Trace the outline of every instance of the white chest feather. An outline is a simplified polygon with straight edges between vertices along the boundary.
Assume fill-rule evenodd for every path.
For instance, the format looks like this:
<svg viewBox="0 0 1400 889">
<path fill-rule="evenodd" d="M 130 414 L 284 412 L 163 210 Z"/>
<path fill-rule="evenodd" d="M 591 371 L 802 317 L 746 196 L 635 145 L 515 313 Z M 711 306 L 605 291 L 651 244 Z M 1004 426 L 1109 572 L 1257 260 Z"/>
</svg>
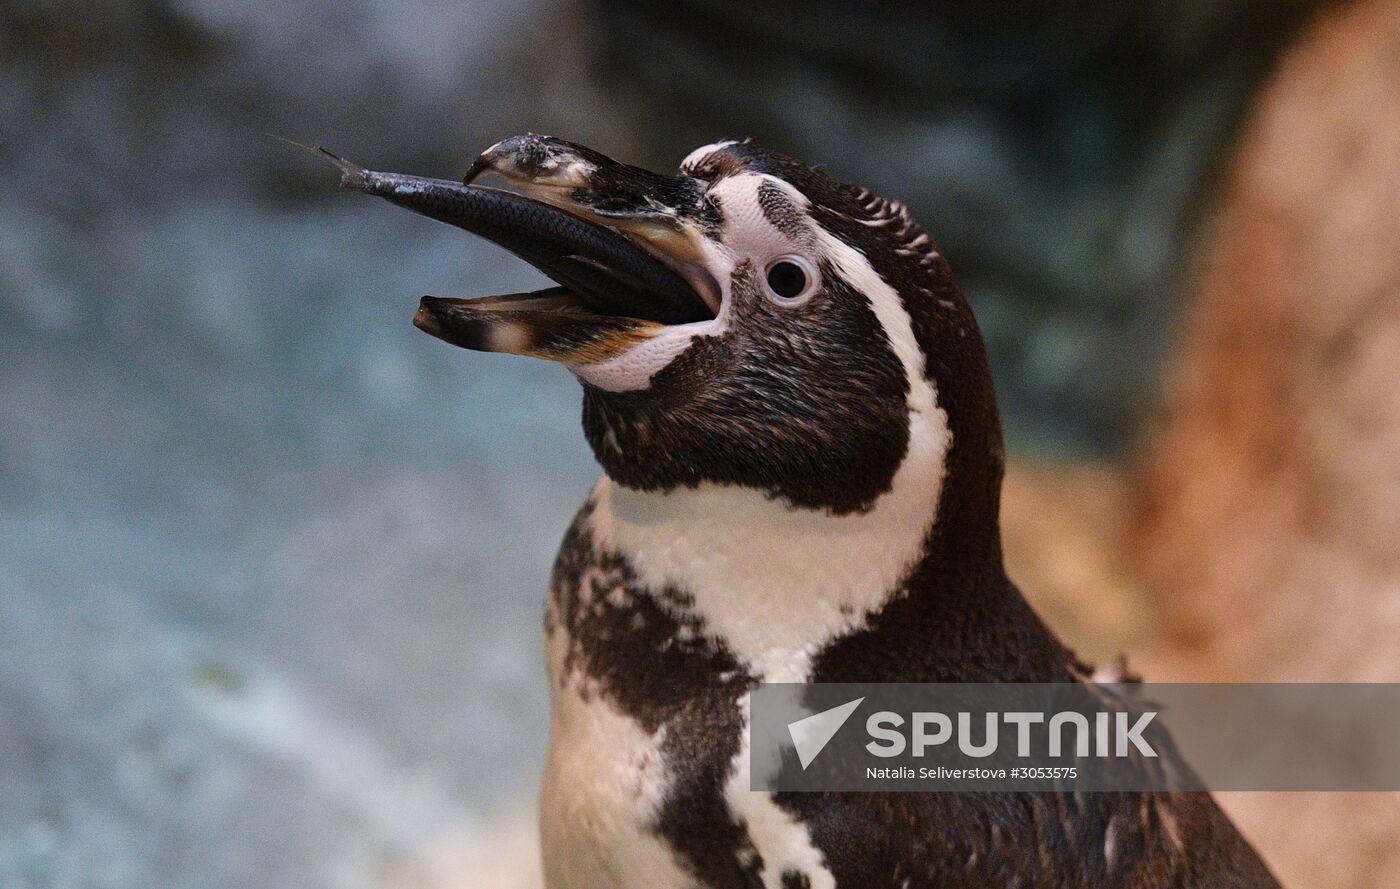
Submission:
<svg viewBox="0 0 1400 889">
<path fill-rule="evenodd" d="M 649 735 L 602 696 L 582 697 L 576 687 L 555 688 L 550 748 L 541 790 L 541 848 L 547 889 L 626 889 L 646 887 L 683 889 L 692 883 L 665 842 L 652 829 L 667 783 L 659 733 Z"/>
<path fill-rule="evenodd" d="M 650 735 L 601 696 L 580 696 L 578 685 L 555 690 L 551 744 L 541 791 L 541 848 L 547 889 L 693 889 L 696 880 L 654 828 L 671 777 L 661 750 L 665 730 Z M 834 879 L 806 826 L 772 802 L 771 794 L 749 790 L 749 749 L 746 732 L 721 793 L 734 820 L 744 825 L 754 853 L 763 863 L 759 876 L 765 889 L 785 889 L 784 874 L 804 874 L 811 889 L 836 889 Z M 747 694 L 735 704 L 747 713 Z"/>
</svg>

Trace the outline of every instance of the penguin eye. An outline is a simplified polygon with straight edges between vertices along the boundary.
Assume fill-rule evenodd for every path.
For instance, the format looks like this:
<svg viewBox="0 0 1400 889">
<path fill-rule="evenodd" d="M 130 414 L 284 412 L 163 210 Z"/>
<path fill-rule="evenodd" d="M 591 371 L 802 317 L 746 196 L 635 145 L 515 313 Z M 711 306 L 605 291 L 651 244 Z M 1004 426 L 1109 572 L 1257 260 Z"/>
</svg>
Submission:
<svg viewBox="0 0 1400 889">
<path fill-rule="evenodd" d="M 770 297 L 780 304 L 791 305 L 810 295 L 816 276 L 809 263 L 804 258 L 793 256 L 785 256 L 772 261 L 767 267 L 764 277 Z"/>
</svg>

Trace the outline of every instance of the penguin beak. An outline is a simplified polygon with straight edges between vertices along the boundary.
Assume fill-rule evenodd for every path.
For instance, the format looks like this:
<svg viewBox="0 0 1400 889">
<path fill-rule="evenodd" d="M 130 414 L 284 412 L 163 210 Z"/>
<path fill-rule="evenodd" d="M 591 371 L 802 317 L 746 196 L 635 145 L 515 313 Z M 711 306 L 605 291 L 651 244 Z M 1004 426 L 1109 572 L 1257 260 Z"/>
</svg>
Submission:
<svg viewBox="0 0 1400 889">
<path fill-rule="evenodd" d="M 719 288 L 701 262 L 703 237 L 692 210 L 700 203 L 699 184 L 690 179 L 663 176 L 618 163 L 584 147 L 530 134 L 506 140 L 482 154 L 462 183 L 368 170 L 320 149 L 342 172 L 341 186 L 379 196 L 393 203 L 486 238 L 523 258 L 560 285 L 545 291 L 470 299 L 423 296 L 413 324 L 426 332 L 464 348 L 548 358 L 572 365 L 594 364 L 620 354 L 675 325 L 710 322 L 719 310 Z M 473 181 L 489 173 L 499 174 L 514 191 L 480 186 Z"/>
</svg>

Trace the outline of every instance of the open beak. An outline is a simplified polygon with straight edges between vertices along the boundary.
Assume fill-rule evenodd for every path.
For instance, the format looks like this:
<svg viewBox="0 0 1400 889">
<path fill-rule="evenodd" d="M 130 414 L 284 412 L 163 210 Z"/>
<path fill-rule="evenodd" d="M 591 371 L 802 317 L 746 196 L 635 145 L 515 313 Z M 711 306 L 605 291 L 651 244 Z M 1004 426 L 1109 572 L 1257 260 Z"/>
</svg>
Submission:
<svg viewBox="0 0 1400 889">
<path fill-rule="evenodd" d="M 687 178 L 663 176 L 621 164 L 588 149 L 548 137 L 529 135 L 507 139 L 479 157 L 463 183 L 367 170 L 320 149 L 342 172 L 341 187 L 362 191 L 492 240 L 536 267 L 560 285 L 542 292 L 467 299 L 424 296 L 413 321 L 417 327 L 450 343 L 470 349 L 528 355 L 582 365 L 605 361 L 674 325 L 713 320 L 719 309 L 718 288 L 700 261 L 702 234 L 693 214 L 700 201 L 699 183 Z M 476 185 L 472 181 L 488 173 L 499 173 L 515 192 Z"/>
</svg>

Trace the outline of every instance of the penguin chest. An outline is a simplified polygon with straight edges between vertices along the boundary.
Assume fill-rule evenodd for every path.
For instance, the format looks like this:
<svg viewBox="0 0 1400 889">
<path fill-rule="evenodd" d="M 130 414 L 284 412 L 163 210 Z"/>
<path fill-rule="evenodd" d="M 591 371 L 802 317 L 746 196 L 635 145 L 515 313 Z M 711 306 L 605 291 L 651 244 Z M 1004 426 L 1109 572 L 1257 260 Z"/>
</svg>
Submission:
<svg viewBox="0 0 1400 889">
<path fill-rule="evenodd" d="M 568 533 L 557 565 L 546 615 L 546 644 L 551 682 L 551 737 L 541 796 L 541 840 L 548 889 L 616 889 L 745 884 L 697 879 L 696 861 L 723 860 L 731 871 L 739 843 L 723 793 L 741 746 L 744 697 L 751 681 L 747 673 L 699 632 L 694 622 L 676 614 L 666 591 L 641 587 L 624 559 L 596 548 L 584 520 Z M 709 837 L 717 831 L 723 837 L 717 850 L 689 848 L 693 837 Z"/>
<path fill-rule="evenodd" d="M 696 606 L 716 584 L 670 580 L 647 572 L 637 557 L 645 548 L 618 549 L 596 497 L 584 509 L 566 537 L 557 562 L 546 613 L 546 643 L 551 677 L 552 731 L 541 802 L 542 849 L 549 889 L 626 889 L 630 887 L 831 887 L 832 880 L 805 826 L 775 804 L 770 794 L 749 791 L 747 732 L 748 693 L 768 672 L 714 625 L 714 610 Z M 776 655 L 798 648 L 785 638 L 768 647 Z M 799 666 L 804 658 L 788 655 L 780 663 Z"/>
<path fill-rule="evenodd" d="M 716 679 L 715 692 L 670 699 L 669 715 L 655 724 L 645 714 L 631 713 L 602 693 L 557 674 L 552 699 L 552 731 L 541 797 L 541 838 L 547 889 L 786 889 L 793 886 L 834 889 L 834 880 L 804 823 L 778 806 L 770 793 L 751 791 L 745 714 L 748 708 L 746 687 Z M 560 649 L 556 630 L 551 650 Z"/>
<path fill-rule="evenodd" d="M 631 887 L 685 887 L 693 883 L 678 863 L 670 846 L 656 830 L 658 816 L 671 780 L 662 749 L 664 731 L 649 732 L 605 699 L 580 694 L 578 689 L 555 687 L 550 745 L 542 786 L 540 818 L 542 852 L 547 889 L 627 889 Z"/>
</svg>

